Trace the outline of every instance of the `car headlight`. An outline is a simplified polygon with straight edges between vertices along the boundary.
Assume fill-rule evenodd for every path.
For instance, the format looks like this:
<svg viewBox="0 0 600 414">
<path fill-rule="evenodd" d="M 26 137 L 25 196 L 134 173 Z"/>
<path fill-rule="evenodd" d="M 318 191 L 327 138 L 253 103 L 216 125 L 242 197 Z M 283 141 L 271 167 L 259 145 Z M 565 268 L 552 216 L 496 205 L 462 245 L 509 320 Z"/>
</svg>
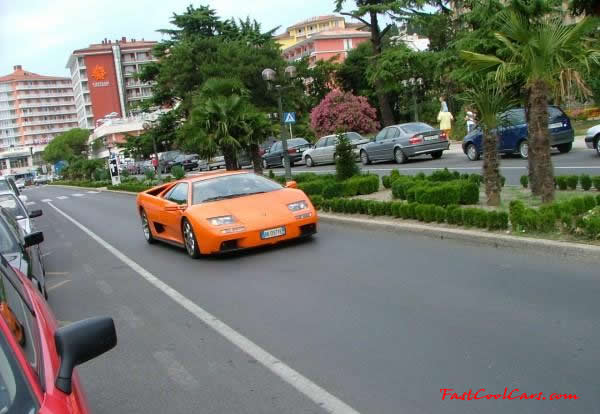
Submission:
<svg viewBox="0 0 600 414">
<path fill-rule="evenodd" d="M 223 216 L 208 218 L 208 221 L 214 226 L 220 226 L 225 225 L 232 224 L 235 222 L 235 218 L 233 216 L 229 215 L 227 216 Z"/>
<path fill-rule="evenodd" d="M 293 203 L 288 204 L 288 209 L 293 212 L 306 209 L 308 208 L 308 205 L 306 201 L 305 200 L 301 200 Z"/>
</svg>

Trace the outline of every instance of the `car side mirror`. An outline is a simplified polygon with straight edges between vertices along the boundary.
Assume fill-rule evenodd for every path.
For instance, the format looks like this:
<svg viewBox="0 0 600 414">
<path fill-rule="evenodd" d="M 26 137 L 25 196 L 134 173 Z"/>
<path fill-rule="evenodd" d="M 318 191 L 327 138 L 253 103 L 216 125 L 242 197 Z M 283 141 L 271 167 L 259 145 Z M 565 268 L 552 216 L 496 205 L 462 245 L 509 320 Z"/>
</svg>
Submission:
<svg viewBox="0 0 600 414">
<path fill-rule="evenodd" d="M 29 234 L 24 237 L 24 247 L 27 248 L 36 245 L 40 244 L 44 241 L 44 237 L 43 232 L 35 232 Z"/>
<path fill-rule="evenodd" d="M 65 393 L 70 394 L 72 389 L 71 384 L 73 370 L 75 366 L 82 364 L 110 350 L 116 346 L 117 342 L 117 338 L 116 331 L 113 319 L 109 317 L 95 317 L 89 319 L 83 320 L 57 329 L 54 336 L 57 352 L 61 359 L 59 371 L 55 383 L 56 387 Z"/>
<path fill-rule="evenodd" d="M 19 198 L 23 203 L 24 201 L 24 203 L 28 201 L 28 197 L 25 195 L 21 194 L 20 196 L 19 194 Z"/>
<path fill-rule="evenodd" d="M 298 188 L 297 183 L 296 181 L 287 181 L 285 187 L 288 188 Z"/>
<path fill-rule="evenodd" d="M 34 218 L 39 217 L 43 215 L 43 211 L 39 209 L 38 210 L 34 210 L 29 212 L 29 216 L 30 218 Z"/>
</svg>

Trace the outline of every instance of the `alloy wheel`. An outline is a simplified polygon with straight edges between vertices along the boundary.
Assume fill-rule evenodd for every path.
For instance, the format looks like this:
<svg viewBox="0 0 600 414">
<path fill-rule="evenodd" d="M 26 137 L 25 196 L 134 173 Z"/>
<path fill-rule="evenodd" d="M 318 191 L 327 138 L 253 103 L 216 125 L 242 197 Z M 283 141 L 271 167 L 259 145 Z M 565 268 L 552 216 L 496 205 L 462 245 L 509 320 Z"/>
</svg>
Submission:
<svg viewBox="0 0 600 414">
<path fill-rule="evenodd" d="M 196 243 L 192 228 L 189 222 L 185 220 L 184 225 L 184 236 L 186 249 L 189 255 L 192 256 L 195 254 Z"/>
<path fill-rule="evenodd" d="M 146 214 L 145 212 L 142 212 L 141 217 L 144 236 L 146 240 L 150 240 L 150 232 L 149 225 Z"/>
<path fill-rule="evenodd" d="M 467 149 L 467 155 L 470 160 L 474 161 L 478 159 L 478 152 L 475 146 L 476 145 L 470 144 Z"/>
<path fill-rule="evenodd" d="M 521 158 L 526 159 L 528 158 L 528 143 L 525 141 L 524 141 L 520 144 L 519 149 L 519 151 Z"/>
</svg>

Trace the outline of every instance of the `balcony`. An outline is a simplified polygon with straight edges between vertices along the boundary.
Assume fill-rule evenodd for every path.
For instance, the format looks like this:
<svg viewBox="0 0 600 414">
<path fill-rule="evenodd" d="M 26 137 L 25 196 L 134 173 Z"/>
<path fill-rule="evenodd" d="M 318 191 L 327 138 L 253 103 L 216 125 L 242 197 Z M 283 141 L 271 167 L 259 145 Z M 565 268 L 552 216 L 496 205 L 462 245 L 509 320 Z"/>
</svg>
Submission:
<svg viewBox="0 0 600 414">
<path fill-rule="evenodd" d="M 43 129 L 31 131 L 27 131 L 22 135 L 26 136 L 43 134 L 60 133 L 65 132 L 73 128 L 74 127 L 68 126 L 70 127 L 65 127 L 50 129 Z M 76 125 L 77 121 L 75 120 L 73 121 L 68 122 L 71 123 L 75 123 Z"/>
<path fill-rule="evenodd" d="M 22 90 L 40 90 L 44 89 L 71 88 L 71 83 L 63 83 L 62 84 L 58 84 L 36 85 L 17 85 L 16 89 L 17 91 Z"/>
<path fill-rule="evenodd" d="M 43 120 L 31 121 L 22 123 L 22 126 L 26 127 L 27 126 L 36 126 L 52 124 L 70 123 L 75 122 L 77 121 L 76 117 L 72 117 L 74 118 L 64 119 Z"/>
<path fill-rule="evenodd" d="M 70 101 L 66 102 L 41 102 L 37 103 L 21 104 L 20 103 L 19 108 L 42 108 L 46 107 L 65 106 L 71 106 L 75 105 L 74 101 Z"/>
<path fill-rule="evenodd" d="M 73 92 L 71 91 L 67 91 L 69 92 L 48 93 L 42 94 L 36 94 L 18 95 L 18 99 L 20 100 L 25 99 L 33 99 L 48 98 L 69 97 L 73 97 Z"/>
</svg>

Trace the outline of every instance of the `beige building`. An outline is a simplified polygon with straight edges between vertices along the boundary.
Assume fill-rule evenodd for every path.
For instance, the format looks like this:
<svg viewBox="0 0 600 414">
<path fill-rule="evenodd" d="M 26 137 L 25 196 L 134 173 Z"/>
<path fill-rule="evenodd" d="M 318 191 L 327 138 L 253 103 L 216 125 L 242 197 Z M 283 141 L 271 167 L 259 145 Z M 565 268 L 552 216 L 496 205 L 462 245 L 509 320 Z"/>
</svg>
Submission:
<svg viewBox="0 0 600 414">
<path fill-rule="evenodd" d="M 15 65 L 13 73 L 0 77 L 0 171 L 2 175 L 10 175 L 21 176 L 29 174 L 41 163 L 41 153 L 47 144 L 56 136 L 77 126 L 77 120 L 73 92 L 70 78 L 47 76 L 41 75 L 24 70 L 20 65 Z"/>
<path fill-rule="evenodd" d="M 320 32 L 326 31 L 350 29 L 358 29 L 364 27 L 364 25 L 360 23 L 347 23 L 344 18 L 345 17 L 334 15 L 328 15 L 324 16 L 316 16 L 295 24 L 287 28 L 285 33 L 275 36 L 276 41 L 279 43 L 282 49 L 287 49 L 299 43 Z"/>
</svg>

